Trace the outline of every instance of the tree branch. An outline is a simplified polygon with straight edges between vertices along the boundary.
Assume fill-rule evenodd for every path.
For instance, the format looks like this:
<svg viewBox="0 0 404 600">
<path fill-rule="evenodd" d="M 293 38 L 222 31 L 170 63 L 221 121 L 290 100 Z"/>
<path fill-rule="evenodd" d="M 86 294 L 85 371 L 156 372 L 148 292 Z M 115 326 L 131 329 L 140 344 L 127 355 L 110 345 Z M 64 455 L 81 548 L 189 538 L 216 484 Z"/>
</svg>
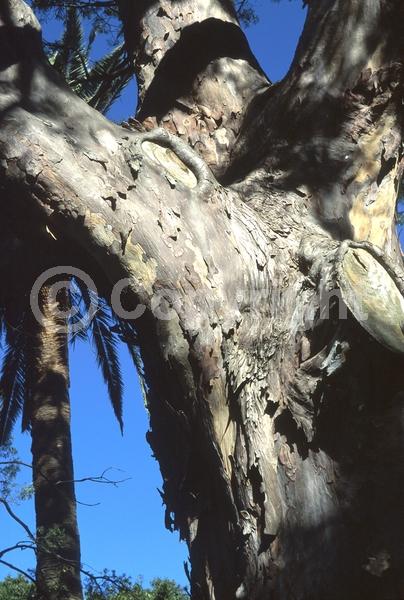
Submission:
<svg viewBox="0 0 404 600">
<path fill-rule="evenodd" d="M 186 0 L 175 2 L 155 2 L 120 0 L 119 5 L 128 49 L 133 58 L 139 86 L 139 102 L 137 118 L 149 128 L 159 125 L 180 136 L 199 152 L 218 177 L 227 165 L 230 151 L 241 125 L 246 107 L 255 96 L 268 88 L 269 83 L 253 55 L 244 34 L 240 28 L 231 2 L 219 0 L 207 3 L 196 3 Z"/>
<path fill-rule="evenodd" d="M 26 523 L 25 523 L 15 514 L 10 505 L 5 499 L 0 497 L 0 503 L 1 505 L 2 503 L 10 517 L 22 527 L 32 541 L 35 542 L 35 537 Z"/>
<path fill-rule="evenodd" d="M 7 554 L 16 550 L 20 550 L 31 549 L 35 551 L 35 547 L 22 542 L 18 542 L 18 543 L 10 547 L 0 550 L 0 557 L 2 557 L 6 554 Z"/>
<path fill-rule="evenodd" d="M 310 2 L 305 27 L 291 69 L 284 80 L 267 92 L 266 96 L 252 106 L 233 154 L 233 163 L 227 175 L 228 181 L 241 177 L 259 165 L 272 177 L 275 185 L 284 189 L 298 189 L 310 198 L 310 212 L 333 237 L 366 240 L 386 249 L 398 261 L 400 254 L 393 224 L 397 189 L 403 166 L 401 145 L 403 120 L 402 104 L 404 43 L 399 23 L 404 19 L 404 5 L 398 0 L 387 2 L 380 0 L 338 0 L 334 2 L 315 0 Z"/>
<path fill-rule="evenodd" d="M 71 481 L 57 481 L 54 485 L 60 485 L 68 483 L 81 483 L 88 482 L 112 485 L 116 487 L 120 484 L 130 480 L 131 478 L 127 478 L 119 480 L 113 480 L 106 477 L 105 474 L 109 471 L 113 469 L 112 467 L 104 470 L 104 472 L 99 476 L 93 476 L 85 477 Z"/>
<path fill-rule="evenodd" d="M 219 187 L 212 176 L 200 176 L 201 160 L 191 149 L 173 136 L 166 135 L 164 140 L 129 132 L 109 122 L 79 99 L 56 76 L 44 58 L 22 55 L 15 60 L 27 78 L 23 85 L 13 66 L 2 71 L 6 88 L 0 100 L 0 153 L 2 160 L 2 208 L 16 228 L 24 228 L 21 212 L 28 211 L 41 228 L 48 225 L 62 243 L 70 239 L 92 254 L 112 283 L 131 273 L 130 289 L 136 300 L 149 308 L 154 287 L 169 286 L 187 276 L 187 263 L 192 264 L 206 244 L 208 236 L 213 261 L 220 270 L 231 257 L 234 262 L 234 285 L 245 285 L 248 264 L 256 265 L 255 257 L 241 247 L 234 248 L 230 230 L 241 230 L 247 238 L 253 239 L 249 220 L 255 218 L 237 196 Z M 193 247 L 178 254 L 186 231 L 193 231 Z M 2 32 L 3 41 L 17 30 L 22 37 L 27 29 L 16 28 Z M 229 231 L 229 237 L 215 241 L 215 237 L 221 237 L 218 221 L 222 223 L 222 231 Z M 11 190 L 15 201 L 12 205 L 4 202 Z M 227 257 L 223 252 L 223 243 L 227 246 Z M 193 223 L 196 218 L 199 224 L 197 231 Z"/>
<path fill-rule="evenodd" d="M 25 571 L 8 562 L 1 559 L 0 558 L 0 563 L 16 572 L 22 575 L 35 584 L 36 583 L 34 578 Z"/>
<path fill-rule="evenodd" d="M 108 478 L 105 476 L 107 472 L 114 469 L 114 467 L 110 467 L 105 469 L 101 475 L 97 476 L 91 476 L 80 478 L 81 479 L 69 480 L 51 481 L 43 472 L 39 471 L 38 474 L 50 483 L 56 486 L 60 486 L 66 484 L 72 484 L 89 482 L 110 485 L 116 487 L 120 484 L 132 479 L 130 477 L 119 480 L 115 480 Z M 1 461 L 0 466 L 13 465 L 17 465 L 26 467 L 32 469 L 32 465 L 18 460 L 12 461 Z M 99 503 L 93 504 L 89 504 L 77 501 L 80 504 L 87 506 L 97 506 Z M 0 503 L 2 500 L 0 497 Z"/>
<path fill-rule="evenodd" d="M 8 461 L 0 461 L 0 466 L 6 466 L 10 465 L 23 466 L 32 469 L 32 465 L 29 464 L 19 460 L 12 460 Z"/>
</svg>

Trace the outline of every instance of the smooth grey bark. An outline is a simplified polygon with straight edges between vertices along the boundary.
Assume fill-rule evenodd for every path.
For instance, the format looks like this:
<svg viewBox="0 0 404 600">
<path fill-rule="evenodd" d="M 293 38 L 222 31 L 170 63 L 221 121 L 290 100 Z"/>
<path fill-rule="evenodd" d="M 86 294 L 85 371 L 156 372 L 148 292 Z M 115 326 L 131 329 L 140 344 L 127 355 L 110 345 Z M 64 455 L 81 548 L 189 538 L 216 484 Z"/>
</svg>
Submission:
<svg viewBox="0 0 404 600">
<path fill-rule="evenodd" d="M 190 548 L 192 593 L 196 600 L 278 600 L 397 599 L 402 596 L 403 580 L 402 356 L 404 312 L 402 263 L 394 226 L 394 210 L 402 166 L 402 37 L 396 32 L 404 11 L 400 1 L 313 0 L 295 60 L 284 82 L 252 97 L 237 129 L 239 142 L 223 149 L 223 161 L 209 161 L 222 184 L 207 166 L 204 133 L 195 126 L 193 147 L 163 129 L 143 131 L 156 121 L 171 130 L 174 117 L 147 99 L 155 77 L 164 81 L 165 56 L 173 51 L 180 62 L 182 34 L 156 53 L 154 66 L 144 67 L 142 106 L 140 132 L 120 128 L 85 106 L 55 76 L 42 56 L 35 24 L 29 15 L 2 28 L 0 43 L 3 57 L 0 137 L 2 209 L 23 232 L 26 215 L 39 227 L 46 224 L 56 233 L 62 254 L 74 246 L 84 262 L 95 261 L 111 287 L 120 277 L 129 277 L 128 302 L 145 304 L 147 313 L 136 322 L 149 387 L 150 441 L 163 473 L 168 527 L 177 527 Z M 165 41 L 169 21 L 177 19 L 178 2 L 155 2 L 150 12 L 124 16 L 127 39 L 134 30 L 132 48 L 141 69 L 149 51 L 144 39 Z M 183 31 L 224 10 L 225 3 L 212 1 L 203 19 L 198 12 L 199 2 L 185 2 L 191 16 Z M 207 75 L 213 90 L 208 109 L 223 109 L 228 90 Z M 333 294 L 341 290 L 353 313 L 340 318 Z M 158 293 L 166 298 L 162 308 L 171 310 L 171 319 L 158 318 L 153 301 Z M 18 55 L 9 53 L 12 36 L 23 38 Z M 356 304 L 365 302 L 369 318 L 361 324 Z M 20 11 L 25 4 L 14 0 L 6 5 Z"/>
</svg>

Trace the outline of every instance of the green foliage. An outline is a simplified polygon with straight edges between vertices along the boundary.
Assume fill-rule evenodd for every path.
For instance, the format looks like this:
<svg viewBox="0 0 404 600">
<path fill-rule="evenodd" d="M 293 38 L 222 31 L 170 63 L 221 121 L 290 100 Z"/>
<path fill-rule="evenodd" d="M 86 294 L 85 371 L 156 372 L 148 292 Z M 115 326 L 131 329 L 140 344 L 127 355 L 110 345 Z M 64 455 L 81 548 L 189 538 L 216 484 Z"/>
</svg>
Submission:
<svg viewBox="0 0 404 600">
<path fill-rule="evenodd" d="M 18 461 L 17 451 L 12 446 L 10 441 L 4 446 L 0 448 L 0 497 L 6 500 L 9 500 L 15 490 L 15 480 L 20 468 L 16 461 Z"/>
<path fill-rule="evenodd" d="M 34 497 L 35 489 L 33 485 L 34 484 L 29 484 L 22 486 L 22 487 L 19 493 L 19 499 L 22 501 L 30 500 Z"/>
<path fill-rule="evenodd" d="M 152 587 L 150 592 L 151 596 L 150 600 L 185 600 L 189 597 L 187 593 L 176 584 L 172 581 L 163 579 L 156 579 L 152 581 Z"/>
<path fill-rule="evenodd" d="M 113 0 L 100 0 L 96 1 L 88 0 L 69 0 L 69 2 L 62 2 L 59 0 L 30 0 L 31 7 L 44 17 L 48 16 L 59 19 L 63 21 L 66 19 L 66 15 L 70 8 L 75 8 L 81 18 L 91 19 L 93 30 L 102 33 L 113 33 L 114 27 L 113 23 L 118 17 L 118 11 L 117 2 Z"/>
<path fill-rule="evenodd" d="M 117 19 L 119 16 L 117 2 L 106 0 L 99 2 L 95 2 L 91 0 L 69 0 L 68 5 L 69 7 L 73 6 L 78 10 L 80 15 L 86 18 L 95 19 L 95 23 L 98 29 L 103 32 L 111 32 L 111 19 Z M 32 7 L 42 13 L 49 13 L 54 17 L 61 19 L 65 18 L 67 8 L 58 0 L 31 0 Z M 255 0 L 233 0 L 238 17 L 242 23 L 247 25 L 256 22 L 257 18 L 254 8 Z M 272 0 L 277 2 L 280 0 Z"/>
<path fill-rule="evenodd" d="M 32 381 L 32 322 L 33 316 L 30 309 L 27 291 L 31 285 L 14 278 L 9 273 L 10 264 L 13 263 L 17 273 L 23 273 L 24 264 L 28 265 L 27 256 L 21 249 L 21 256 L 19 260 L 16 252 L 10 253 L 11 240 L 4 240 L 4 253 L 14 259 L 3 264 L 0 259 L 0 277 L 8 283 L 0 291 L 0 338 L 3 348 L 0 370 L 0 446 L 7 446 L 16 420 L 22 413 L 22 431 L 30 428 L 30 410 L 32 395 L 30 382 Z M 113 313 L 106 300 L 102 298 L 96 298 L 98 308 L 93 319 L 79 333 L 79 337 L 84 340 L 90 340 L 94 348 L 97 361 L 108 389 L 111 405 L 122 429 L 122 410 L 123 388 L 118 350 L 119 343 L 126 343 L 143 385 L 143 369 L 138 348 L 136 333 L 132 324 L 118 319 Z M 73 280 L 69 294 L 69 301 L 76 315 L 72 321 L 72 325 L 78 320 L 82 320 L 87 311 L 90 299 L 88 291 Z M 74 342 L 76 335 L 70 337 L 70 341 Z M 25 253 L 32 252 L 28 246 Z M 26 489 L 28 496 L 31 491 Z"/>
<path fill-rule="evenodd" d="M 173 581 L 165 579 L 156 579 L 152 581 L 150 588 L 144 588 L 140 581 L 134 583 L 128 576 L 117 576 L 113 570 L 111 573 L 105 570 L 103 579 L 99 580 L 89 579 L 86 583 L 85 590 L 86 600 L 189 600 L 189 596 L 184 589 L 179 586 Z"/>
<path fill-rule="evenodd" d="M 111 572 L 105 571 L 101 579 L 88 579 L 85 586 L 85 600 L 189 600 L 189 595 L 179 586 L 173 581 L 165 579 L 156 579 L 152 581 L 150 588 L 144 588 L 140 581 L 134 582 L 127 576 L 117 576 L 114 571 Z M 0 600 L 34 600 L 34 585 L 22 576 L 17 577 L 8 577 L 0 582 Z"/>
<path fill-rule="evenodd" d="M 24 576 L 20 576 L 18 577 L 7 577 L 2 581 L 0 583 L 0 600 L 35 600 L 35 592 L 34 585 L 28 581 Z"/>
<path fill-rule="evenodd" d="M 133 74 L 130 63 L 127 58 L 123 44 L 119 44 L 109 53 L 93 64 L 91 60 L 91 50 L 96 36 L 99 30 L 98 21 L 94 22 L 86 43 L 79 10 L 73 6 L 64 12 L 64 31 L 60 41 L 46 44 L 50 62 L 54 67 L 65 79 L 74 92 L 91 106 L 102 113 L 106 113 L 125 88 Z"/>
<path fill-rule="evenodd" d="M 115 324 L 112 312 L 106 302 L 100 299 L 96 318 L 93 319 L 90 326 L 90 334 L 91 340 L 96 352 L 97 360 L 107 386 L 113 410 L 122 430 L 123 431 L 122 408 L 123 385 L 118 352 L 119 338 L 114 329 Z"/>
<path fill-rule="evenodd" d="M 2 361 L 0 380 L 0 445 L 5 444 L 9 441 L 13 426 L 16 420 L 23 408 L 28 393 L 26 384 L 27 380 L 26 373 L 26 346 L 27 340 L 24 330 L 24 326 L 26 318 L 26 312 L 22 313 L 18 321 L 18 327 L 15 327 L 13 322 L 7 321 L 7 307 L 4 307 L 3 315 L 0 315 L 0 327 L 4 332 L 4 350 Z"/>
</svg>

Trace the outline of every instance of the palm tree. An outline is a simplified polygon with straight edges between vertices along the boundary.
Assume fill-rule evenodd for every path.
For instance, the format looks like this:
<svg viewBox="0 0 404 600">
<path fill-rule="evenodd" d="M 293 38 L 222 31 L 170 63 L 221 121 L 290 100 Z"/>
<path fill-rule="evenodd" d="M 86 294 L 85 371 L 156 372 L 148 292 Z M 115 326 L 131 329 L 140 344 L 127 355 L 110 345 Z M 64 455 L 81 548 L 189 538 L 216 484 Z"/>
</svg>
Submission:
<svg viewBox="0 0 404 600">
<path fill-rule="evenodd" d="M 43 319 L 39 322 L 32 312 L 29 301 L 32 285 L 38 274 L 52 265 L 44 259 L 39 270 L 37 262 L 31 263 L 29 250 L 14 236 L 11 241 L 3 235 L 1 257 L 9 256 L 12 248 L 13 263 L 3 258 L 0 264 L 0 278 L 6 283 L 0 293 L 0 333 L 3 344 L 3 353 L 0 380 L 0 446 L 8 443 L 18 416 L 22 413 L 22 430 L 32 432 L 32 459 L 37 535 L 37 586 L 44 599 L 59 600 L 67 595 L 69 600 L 82 598 L 80 578 L 80 543 L 77 522 L 70 426 L 69 371 L 68 346 L 76 339 L 69 333 L 64 312 L 69 304 L 75 306 L 76 318 L 80 319 L 86 291 L 72 280 L 70 289 L 59 294 L 56 300 L 50 294 L 51 281 L 42 287 L 39 296 L 39 306 Z M 113 313 L 105 299 L 99 297 L 97 312 L 87 328 L 78 334 L 92 343 L 104 378 L 115 415 L 122 430 L 122 399 L 123 389 L 118 352 L 119 342 L 125 341 L 137 368 L 141 367 L 136 345 L 136 335 L 131 323 L 122 322 Z M 43 255 L 53 256 L 55 252 L 45 246 Z"/>
<path fill-rule="evenodd" d="M 47 285 L 42 288 L 39 297 L 39 306 L 44 317 L 41 322 L 36 320 L 29 307 L 29 293 L 33 282 L 46 261 L 31 262 L 29 249 L 15 237 L 2 236 L 2 262 L 0 266 L 0 273 L 3 284 L 0 299 L 0 326 L 4 347 L 0 383 L 0 445 L 6 444 L 9 440 L 15 421 L 22 411 L 23 430 L 30 429 L 32 438 L 32 461 L 37 531 L 37 585 L 40 596 L 49 600 L 63 597 L 63 590 L 68 589 L 71 598 L 79 600 L 82 596 L 80 578 L 80 548 L 74 491 L 70 430 L 69 376 L 68 372 L 67 335 L 60 327 L 58 312 L 67 298 L 60 297 L 55 301 L 50 299 Z M 46 245 L 40 240 L 44 257 Z M 55 543 L 57 534 L 62 539 Z"/>
<path fill-rule="evenodd" d="M 0 336 L 4 346 L 0 379 L 0 446 L 9 441 L 16 419 L 22 414 L 22 431 L 30 430 L 32 439 L 32 459 L 37 537 L 37 587 L 40 596 L 47 600 L 81 600 L 83 595 L 80 577 L 80 540 L 77 522 L 70 424 L 69 371 L 68 344 L 73 340 L 65 317 L 60 316 L 69 305 L 74 305 L 78 314 L 86 300 L 86 292 L 79 283 L 72 281 L 71 287 L 52 299 L 50 292 L 50 281 L 41 289 L 38 301 L 43 318 L 39 322 L 32 313 L 29 301 L 32 284 L 42 271 L 57 264 L 56 258 L 51 262 L 48 258 L 57 255 L 57 242 L 45 234 L 40 240 L 34 240 L 35 246 L 42 249 L 41 259 L 36 250 L 34 262 L 29 244 L 21 242 L 17 236 L 5 230 L 1 232 L 0 275 L 3 287 L 0 293 Z M 68 10 L 62 43 L 54 45 L 51 61 L 77 93 L 100 111 L 106 112 L 126 84 L 129 76 L 123 64 L 123 50 L 120 46 L 90 67 L 91 41 L 84 50 L 83 32 L 75 10 Z M 89 338 L 95 349 L 98 362 L 107 386 L 114 413 L 122 430 L 122 398 L 123 388 L 117 347 L 121 339 L 125 341 L 137 368 L 141 369 L 133 326 L 117 319 L 104 298 L 98 298 L 98 311 L 86 330 L 80 333 L 81 337 Z"/>
<path fill-rule="evenodd" d="M 92 64 L 90 58 L 92 48 L 97 32 L 98 23 L 95 22 L 86 44 L 83 30 L 77 8 L 73 7 L 66 10 L 64 32 L 60 41 L 46 44 L 50 63 L 64 78 L 77 95 L 83 99 L 92 107 L 103 113 L 107 112 L 112 105 L 119 97 L 133 75 L 133 69 L 129 61 L 123 44 L 119 44 L 108 54 Z"/>
</svg>

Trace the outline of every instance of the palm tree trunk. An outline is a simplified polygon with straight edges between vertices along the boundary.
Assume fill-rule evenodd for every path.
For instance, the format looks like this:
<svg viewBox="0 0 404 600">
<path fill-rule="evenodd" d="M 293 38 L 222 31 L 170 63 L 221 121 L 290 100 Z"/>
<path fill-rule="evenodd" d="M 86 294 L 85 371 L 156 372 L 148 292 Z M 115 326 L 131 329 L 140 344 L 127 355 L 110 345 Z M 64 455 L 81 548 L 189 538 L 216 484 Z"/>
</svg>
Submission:
<svg viewBox="0 0 404 600">
<path fill-rule="evenodd" d="M 76 512 L 70 424 L 70 413 L 67 334 L 63 327 L 65 320 L 57 315 L 60 303 L 50 299 L 48 286 L 44 286 L 40 293 L 39 304 L 43 317 L 41 324 L 35 321 L 32 343 L 32 387 L 33 391 L 31 421 L 33 470 L 37 537 L 37 564 L 36 575 L 39 596 L 45 600 L 81 600 L 83 596 L 80 575 L 80 543 Z"/>
</svg>

